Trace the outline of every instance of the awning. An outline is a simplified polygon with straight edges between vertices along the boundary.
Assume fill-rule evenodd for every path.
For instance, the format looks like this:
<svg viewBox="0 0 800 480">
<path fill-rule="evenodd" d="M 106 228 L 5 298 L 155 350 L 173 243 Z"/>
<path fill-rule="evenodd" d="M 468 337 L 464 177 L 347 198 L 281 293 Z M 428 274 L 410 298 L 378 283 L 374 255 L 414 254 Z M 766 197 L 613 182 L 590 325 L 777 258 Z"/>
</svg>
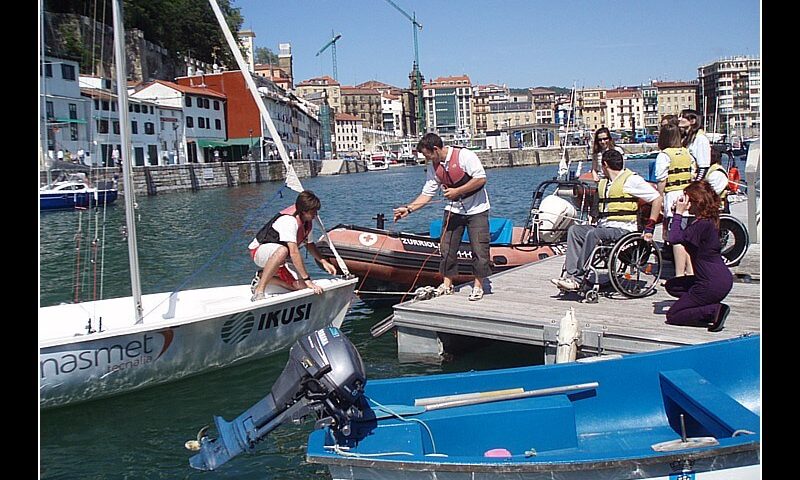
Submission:
<svg viewBox="0 0 800 480">
<path fill-rule="evenodd" d="M 55 119 L 49 122 L 48 121 L 48 125 L 67 124 L 73 123 L 80 124 L 84 124 L 88 123 L 86 121 L 81 119 L 59 118 L 55 118 Z"/>
<path fill-rule="evenodd" d="M 224 147 L 238 145 L 253 146 L 258 144 L 259 137 L 255 137 L 251 138 L 232 138 L 227 140 L 207 139 L 196 139 L 197 146 L 201 148 L 208 147 Z"/>
</svg>

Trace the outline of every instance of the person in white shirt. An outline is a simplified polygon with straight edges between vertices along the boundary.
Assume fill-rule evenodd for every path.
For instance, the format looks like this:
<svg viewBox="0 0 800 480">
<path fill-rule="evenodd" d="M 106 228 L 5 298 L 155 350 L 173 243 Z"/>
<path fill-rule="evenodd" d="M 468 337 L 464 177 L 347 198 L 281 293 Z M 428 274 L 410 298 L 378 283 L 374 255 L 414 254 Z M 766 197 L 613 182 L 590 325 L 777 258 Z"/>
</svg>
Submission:
<svg viewBox="0 0 800 480">
<path fill-rule="evenodd" d="M 711 149 L 710 142 L 703 129 L 703 119 L 700 113 L 691 109 L 685 109 L 681 111 L 679 118 L 679 126 L 683 135 L 683 146 L 688 148 L 689 151 L 694 158 L 697 165 L 697 172 L 694 180 L 703 180 L 711 164 Z"/>
<path fill-rule="evenodd" d="M 426 205 L 441 189 L 447 202 L 444 209 L 443 230 L 440 241 L 441 260 L 439 271 L 443 278 L 443 282 L 437 289 L 437 294 L 444 295 L 453 293 L 453 278 L 458 274 L 458 262 L 457 253 L 465 227 L 468 233 L 472 254 L 472 263 L 474 278 L 472 291 L 469 298 L 472 302 L 483 298 L 483 279 L 491 274 L 491 266 L 489 252 L 490 237 L 488 220 L 490 205 L 485 185 L 487 180 L 484 168 L 476 154 L 472 150 L 450 146 L 444 146 L 442 139 L 434 133 L 428 133 L 418 142 L 417 151 L 423 154 L 428 161 L 426 180 L 421 194 L 411 203 L 393 210 L 395 222 L 409 215 L 414 211 Z"/>
<path fill-rule="evenodd" d="M 275 216 L 261 228 L 248 247 L 253 261 L 261 270 L 258 276 L 258 282 L 254 288 L 251 302 L 265 299 L 264 292 L 268 284 L 274 284 L 290 290 L 299 290 L 305 288 L 312 288 L 315 294 L 321 294 L 323 289 L 312 281 L 304 264 L 299 248 L 304 244 L 313 257 L 318 260 L 327 273 L 334 275 L 337 270 L 328 260 L 324 259 L 314 243 L 307 241 L 312 228 L 312 222 L 321 206 L 319 198 L 310 190 L 305 190 L 299 194 L 293 207 L 286 209 Z"/>
</svg>

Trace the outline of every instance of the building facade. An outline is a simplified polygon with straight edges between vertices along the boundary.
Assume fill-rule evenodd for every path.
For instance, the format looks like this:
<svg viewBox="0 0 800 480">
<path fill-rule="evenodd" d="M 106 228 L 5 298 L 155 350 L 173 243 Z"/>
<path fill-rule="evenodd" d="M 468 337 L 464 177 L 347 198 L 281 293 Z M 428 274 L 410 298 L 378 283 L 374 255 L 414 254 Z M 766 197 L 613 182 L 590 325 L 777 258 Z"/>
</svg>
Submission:
<svg viewBox="0 0 800 480">
<path fill-rule="evenodd" d="M 489 129 L 489 116 L 491 112 L 490 105 L 507 102 L 509 97 L 509 91 L 506 85 L 501 85 L 490 84 L 486 85 L 475 85 L 473 88 L 473 128 L 475 137 L 479 138 L 484 137 Z"/>
<path fill-rule="evenodd" d="M 130 95 L 130 99 L 146 100 L 158 105 L 182 109 L 184 116 L 184 136 L 186 140 L 186 159 L 188 163 L 207 163 L 215 161 L 216 157 L 211 147 L 216 142 L 224 142 L 227 137 L 226 112 L 226 96 L 205 86 L 187 86 L 172 82 L 157 80 L 143 85 Z"/>
<path fill-rule="evenodd" d="M 578 113 L 577 117 L 580 118 L 580 123 L 582 127 L 589 130 L 593 133 L 600 127 L 607 126 L 606 113 L 606 88 L 595 87 L 597 88 L 583 89 L 578 92 Z"/>
<path fill-rule="evenodd" d="M 353 115 L 344 113 L 337 113 L 335 116 L 335 137 L 336 149 L 338 158 L 343 158 L 348 157 L 359 158 L 364 149 L 363 128 L 363 120 Z"/>
<path fill-rule="evenodd" d="M 716 61 L 698 68 L 700 100 L 698 104 L 700 111 L 706 115 L 706 130 L 726 134 L 730 137 L 738 136 L 747 137 L 760 136 L 761 122 L 761 59 L 744 56 L 737 56 Z"/>
<path fill-rule="evenodd" d="M 605 95 L 606 107 L 606 126 L 613 131 L 631 131 L 634 135 L 636 129 L 644 128 L 644 112 L 642 95 L 639 87 L 620 87 L 611 90 L 607 90 Z"/>
<path fill-rule="evenodd" d="M 648 133 L 657 132 L 660 128 L 660 116 L 658 110 L 658 89 L 652 82 L 648 85 L 642 85 L 641 87 L 643 106 L 644 127 Z"/>
<path fill-rule="evenodd" d="M 45 57 L 41 66 L 40 119 L 42 127 L 42 151 L 51 159 L 56 158 L 58 151 L 75 153 L 79 149 L 90 150 L 91 137 L 87 122 L 89 115 L 89 101 L 81 95 L 79 83 L 79 67 L 77 62 L 51 57 Z"/>
<path fill-rule="evenodd" d="M 462 76 L 440 77 L 428 83 L 423 85 L 423 92 L 426 126 L 427 131 L 435 132 L 444 139 L 453 140 L 474 134 L 472 120 L 472 84 L 467 74 Z"/>
<path fill-rule="evenodd" d="M 698 83 L 695 81 L 688 82 L 678 81 L 670 82 L 652 82 L 658 92 L 658 110 L 659 120 L 665 116 L 670 115 L 679 115 L 682 110 L 687 109 L 697 110 L 697 105 L 696 100 L 698 89 Z"/>
<path fill-rule="evenodd" d="M 347 86 L 341 86 L 341 106 L 337 113 L 346 113 L 357 117 L 361 119 L 364 127 L 373 130 L 383 130 L 383 112 L 380 92 L 373 88 L 363 88 Z"/>
</svg>

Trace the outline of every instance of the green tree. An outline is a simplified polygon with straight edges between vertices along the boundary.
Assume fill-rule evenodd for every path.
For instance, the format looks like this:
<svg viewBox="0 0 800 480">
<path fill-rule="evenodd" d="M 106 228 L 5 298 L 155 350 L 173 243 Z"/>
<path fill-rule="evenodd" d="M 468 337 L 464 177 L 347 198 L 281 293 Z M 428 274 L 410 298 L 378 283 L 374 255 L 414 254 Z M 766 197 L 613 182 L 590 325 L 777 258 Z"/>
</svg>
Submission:
<svg viewBox="0 0 800 480">
<path fill-rule="evenodd" d="M 268 48 L 264 47 L 255 47 L 254 58 L 254 62 L 258 64 L 278 64 L 278 55 Z"/>
<path fill-rule="evenodd" d="M 205 0 L 123 0 L 124 24 L 127 29 L 135 28 L 141 30 L 147 40 L 162 46 L 177 58 L 185 54 L 209 63 L 216 62 L 236 69 L 236 63 L 229 49 L 209 3 Z M 44 9 L 49 12 L 82 15 L 112 25 L 111 0 L 45 0 Z M 243 21 L 240 8 L 232 6 L 232 0 L 217 0 L 234 38 L 238 38 L 238 33 Z"/>
</svg>

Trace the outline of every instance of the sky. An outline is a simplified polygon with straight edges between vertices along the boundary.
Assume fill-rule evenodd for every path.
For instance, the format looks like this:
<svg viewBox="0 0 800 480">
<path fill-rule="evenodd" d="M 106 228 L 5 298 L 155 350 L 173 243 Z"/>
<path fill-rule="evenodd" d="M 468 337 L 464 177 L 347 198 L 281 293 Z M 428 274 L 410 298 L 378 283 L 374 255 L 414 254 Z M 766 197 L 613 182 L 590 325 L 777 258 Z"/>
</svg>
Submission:
<svg viewBox="0 0 800 480">
<path fill-rule="evenodd" d="M 392 0 L 406 12 L 415 16 L 424 29 L 418 32 L 419 60 L 425 82 L 441 76 L 468 75 L 473 84 L 504 84 L 511 88 L 551 86 L 586 88 L 642 85 L 652 80 L 683 81 L 697 79 L 697 68 L 723 58 L 741 55 L 761 58 L 761 5 L 759 0 L 672 0 L 668 1 L 632 0 L 560 1 L 520 0 Z M 331 31 L 343 35 L 336 45 L 338 79 L 344 86 L 375 80 L 405 88 L 414 58 L 412 22 L 385 0 L 231 0 L 232 6 L 240 8 L 244 21 L 241 28 L 255 31 L 255 45 L 278 53 L 280 43 L 291 43 L 295 82 L 333 73 L 331 49 L 314 56 L 332 38 Z"/>
</svg>

